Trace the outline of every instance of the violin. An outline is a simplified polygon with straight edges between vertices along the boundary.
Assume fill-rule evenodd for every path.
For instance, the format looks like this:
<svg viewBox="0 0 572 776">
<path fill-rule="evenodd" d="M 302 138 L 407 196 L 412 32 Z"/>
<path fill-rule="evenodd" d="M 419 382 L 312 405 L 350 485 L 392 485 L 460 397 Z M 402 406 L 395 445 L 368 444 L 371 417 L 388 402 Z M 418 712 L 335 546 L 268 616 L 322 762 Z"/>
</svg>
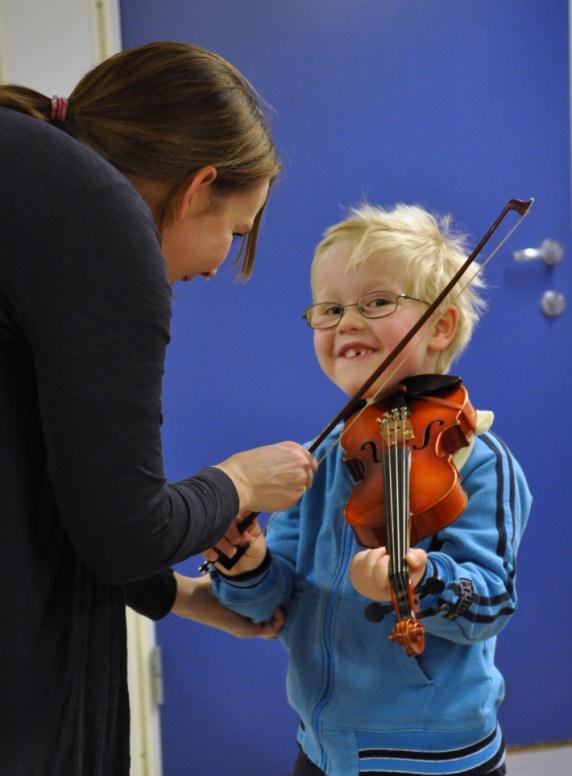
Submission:
<svg viewBox="0 0 572 776">
<path fill-rule="evenodd" d="M 421 654 L 424 649 L 424 629 L 417 616 L 419 606 L 412 587 L 405 557 L 410 547 L 429 535 L 433 535 L 456 519 L 465 509 L 468 502 L 452 457 L 459 448 L 469 445 L 476 428 L 477 416 L 460 378 L 446 375 L 418 375 L 403 380 L 392 393 L 365 406 L 357 415 L 346 420 L 339 439 L 345 462 L 354 481 L 352 493 L 345 507 L 344 516 L 353 529 L 356 539 L 362 546 L 371 548 L 386 546 L 389 559 L 389 578 L 396 624 L 389 638 L 399 643 L 409 656 Z"/>
</svg>

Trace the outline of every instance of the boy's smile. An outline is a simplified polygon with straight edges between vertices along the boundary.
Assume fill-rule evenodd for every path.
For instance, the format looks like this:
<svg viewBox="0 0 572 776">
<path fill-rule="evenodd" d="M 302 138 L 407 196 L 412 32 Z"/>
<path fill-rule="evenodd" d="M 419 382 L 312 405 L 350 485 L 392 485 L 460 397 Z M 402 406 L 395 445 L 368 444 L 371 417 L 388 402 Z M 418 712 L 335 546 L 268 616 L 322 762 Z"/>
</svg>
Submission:
<svg viewBox="0 0 572 776">
<path fill-rule="evenodd" d="M 360 358 L 364 358 L 377 351 L 376 350 L 366 345 L 356 342 L 355 343 L 351 342 L 343 345 L 339 350 L 338 357 L 351 359 Z"/>
</svg>

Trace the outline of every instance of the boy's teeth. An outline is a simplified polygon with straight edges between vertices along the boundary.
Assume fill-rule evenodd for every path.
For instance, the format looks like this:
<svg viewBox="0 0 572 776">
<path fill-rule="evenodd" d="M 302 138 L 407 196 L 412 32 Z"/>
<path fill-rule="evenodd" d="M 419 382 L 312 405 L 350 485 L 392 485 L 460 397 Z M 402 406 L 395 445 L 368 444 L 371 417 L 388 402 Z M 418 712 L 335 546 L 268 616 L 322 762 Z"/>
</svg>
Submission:
<svg viewBox="0 0 572 776">
<path fill-rule="evenodd" d="M 346 358 L 352 358 L 357 357 L 363 355 L 367 352 L 371 352 L 371 351 L 364 349 L 357 349 L 351 348 L 347 350 L 346 350 L 344 354 Z"/>
</svg>

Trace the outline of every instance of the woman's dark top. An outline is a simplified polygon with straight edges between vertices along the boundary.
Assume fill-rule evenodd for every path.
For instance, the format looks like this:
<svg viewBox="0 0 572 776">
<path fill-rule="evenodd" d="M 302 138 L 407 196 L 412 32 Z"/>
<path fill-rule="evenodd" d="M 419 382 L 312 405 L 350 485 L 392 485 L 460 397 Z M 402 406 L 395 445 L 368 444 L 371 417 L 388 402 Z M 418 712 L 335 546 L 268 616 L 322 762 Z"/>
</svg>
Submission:
<svg viewBox="0 0 572 776">
<path fill-rule="evenodd" d="M 58 129 L 17 112 L 0 107 L 0 581 L 2 592 L 0 599 L 0 773 L 17 776 L 127 776 L 129 772 L 129 717 L 126 675 L 125 599 L 140 611 L 158 619 L 171 608 L 176 587 L 168 566 L 217 542 L 238 511 L 237 493 L 230 479 L 218 469 L 208 467 L 189 479 L 168 485 L 165 480 L 160 433 L 162 376 L 169 333 L 171 297 L 156 231 L 148 208 L 126 179 L 100 157 Z"/>
</svg>

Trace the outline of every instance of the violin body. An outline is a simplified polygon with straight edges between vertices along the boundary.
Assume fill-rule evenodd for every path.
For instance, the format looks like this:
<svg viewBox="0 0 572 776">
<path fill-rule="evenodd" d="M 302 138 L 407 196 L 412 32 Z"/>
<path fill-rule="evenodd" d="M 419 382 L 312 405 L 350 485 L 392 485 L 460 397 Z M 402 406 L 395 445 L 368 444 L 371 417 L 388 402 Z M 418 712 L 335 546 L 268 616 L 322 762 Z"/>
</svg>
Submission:
<svg viewBox="0 0 572 776">
<path fill-rule="evenodd" d="M 393 395 L 365 407 L 340 435 L 345 460 L 355 481 L 351 496 L 344 510 L 345 519 L 353 528 L 358 542 L 368 549 L 387 545 L 385 505 L 385 489 L 391 485 L 384 481 L 382 461 L 390 452 L 391 446 L 379 432 L 380 422 L 399 405 L 407 406 L 409 435 L 405 441 L 411 452 L 411 463 L 409 469 L 409 490 L 410 546 L 417 544 L 421 539 L 436 533 L 450 523 L 463 512 L 467 504 L 467 497 L 462 487 L 459 474 L 452 460 L 453 452 L 468 444 L 476 426 L 476 413 L 469 400 L 466 388 L 456 377 L 452 384 L 424 394 L 409 390 L 406 380 Z"/>
<path fill-rule="evenodd" d="M 418 618 L 419 603 L 412 586 L 406 558 L 409 547 L 446 526 L 463 512 L 468 501 L 451 455 L 458 449 L 469 444 L 476 427 L 476 413 L 459 378 L 436 375 L 421 375 L 406 379 L 390 396 L 365 406 L 355 417 L 348 420 L 340 438 L 344 459 L 356 483 L 343 513 L 359 543 L 368 548 L 386 546 L 389 559 L 388 568 L 392 605 L 397 619 L 389 638 L 400 644 L 408 656 L 423 654 L 425 645 L 424 628 Z"/>
</svg>

